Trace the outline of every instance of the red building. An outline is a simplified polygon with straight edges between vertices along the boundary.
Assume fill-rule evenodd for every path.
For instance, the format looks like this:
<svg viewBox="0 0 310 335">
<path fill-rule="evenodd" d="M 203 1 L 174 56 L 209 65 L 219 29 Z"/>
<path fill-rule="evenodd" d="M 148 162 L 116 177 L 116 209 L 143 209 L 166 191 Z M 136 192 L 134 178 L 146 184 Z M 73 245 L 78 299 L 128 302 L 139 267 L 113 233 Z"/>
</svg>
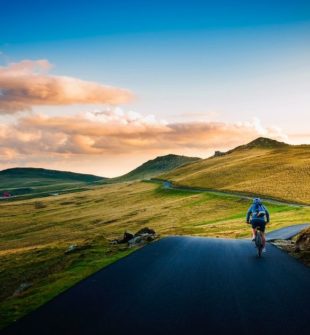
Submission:
<svg viewBox="0 0 310 335">
<path fill-rule="evenodd" d="M 11 194 L 10 193 L 6 191 L 7 192 L 3 192 L 2 197 L 7 198 L 11 197 Z"/>
</svg>

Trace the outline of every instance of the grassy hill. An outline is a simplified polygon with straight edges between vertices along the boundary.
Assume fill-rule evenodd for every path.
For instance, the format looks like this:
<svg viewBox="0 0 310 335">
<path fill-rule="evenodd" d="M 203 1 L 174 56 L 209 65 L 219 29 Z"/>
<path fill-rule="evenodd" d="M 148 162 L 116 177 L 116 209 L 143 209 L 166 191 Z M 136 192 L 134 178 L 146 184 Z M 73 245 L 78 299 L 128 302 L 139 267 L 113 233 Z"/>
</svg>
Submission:
<svg viewBox="0 0 310 335">
<path fill-rule="evenodd" d="M 307 204 L 310 204 L 310 145 L 289 145 L 284 143 L 261 137 L 245 145 L 238 147 L 223 154 L 212 157 L 207 159 L 201 160 L 161 175 L 160 178 L 169 180 L 178 185 L 197 187 L 236 192 L 241 192 L 246 194 L 257 195 Z"/>
<path fill-rule="evenodd" d="M 133 251 L 125 246 L 111 244 L 110 240 L 121 236 L 125 230 L 136 231 L 143 227 L 148 226 L 163 236 L 170 235 L 185 235 L 240 238 L 250 235 L 249 227 L 244 223 L 245 214 L 251 201 L 242 197 L 199 192 L 180 191 L 161 188 L 157 183 L 143 182 L 135 182 L 100 185 L 104 178 L 67 172 L 38 169 L 11 169 L 0 172 L 0 188 L 11 189 L 29 188 L 37 192 L 86 187 L 91 183 L 97 186 L 81 193 L 60 194 L 56 197 L 47 197 L 0 202 L 0 234 L 1 238 L 0 249 L 0 297 L 0 328 L 31 311 L 96 271 Z M 292 146 L 267 139 L 261 138 L 246 145 L 209 159 L 204 160 L 172 155 L 160 157 L 147 163 L 117 180 L 144 179 L 155 176 L 161 171 L 174 168 L 177 163 L 185 164 L 161 176 L 180 184 L 192 186 L 260 194 L 284 199 L 309 203 L 310 146 Z M 310 207 L 297 207 L 266 202 L 272 218 L 267 230 L 308 221 L 310 216 Z M 73 245 L 77 247 L 75 251 L 67 254 L 68 248 Z M 27 287 L 23 292 L 17 292 L 22 285 Z"/>
<path fill-rule="evenodd" d="M 5 191 L 9 191 L 13 195 L 37 194 L 38 193 L 62 191 L 73 188 L 80 187 L 99 181 L 104 181 L 107 179 L 97 176 L 63 171 L 51 170 L 39 168 L 13 168 L 0 171 L 0 195 Z"/>
<path fill-rule="evenodd" d="M 156 176 L 164 172 L 169 171 L 177 167 L 200 160 L 201 158 L 181 156 L 171 154 L 164 156 L 158 157 L 152 160 L 148 161 L 132 171 L 122 176 L 114 178 L 106 178 L 88 174 L 83 174 L 64 171 L 51 170 L 40 168 L 13 168 L 0 171 L 0 197 L 6 191 L 15 196 L 48 195 L 52 193 L 75 191 L 79 189 L 85 189 L 89 185 L 94 184 L 98 185 L 100 184 L 124 182 L 137 180 L 148 179 Z"/>
<path fill-rule="evenodd" d="M 150 160 L 128 173 L 122 176 L 115 178 L 110 179 L 110 182 L 120 182 L 138 180 L 147 179 L 155 177 L 164 172 L 166 172 L 189 163 L 195 162 L 201 159 L 196 157 L 191 157 L 169 154 L 170 155 L 160 156 L 152 160 Z"/>
<path fill-rule="evenodd" d="M 250 235 L 250 229 L 244 222 L 246 211 L 251 201 L 240 197 L 164 189 L 157 184 L 148 182 L 135 182 L 100 186 L 82 193 L 70 193 L 52 197 L 0 202 L 1 234 L 0 253 L 0 328 L 32 310 L 92 273 L 133 251 L 122 245 L 109 244 L 109 240 L 120 237 L 126 229 L 135 232 L 146 225 L 162 235 L 185 235 L 238 238 Z M 292 224 L 306 221 L 310 214 L 310 209 L 285 205 L 266 203 L 273 219 L 267 229 L 273 229 Z M 31 285 L 19 295 L 15 293 L 22 284 Z M 76 245 L 76 252 L 66 253 L 70 245 Z"/>
</svg>

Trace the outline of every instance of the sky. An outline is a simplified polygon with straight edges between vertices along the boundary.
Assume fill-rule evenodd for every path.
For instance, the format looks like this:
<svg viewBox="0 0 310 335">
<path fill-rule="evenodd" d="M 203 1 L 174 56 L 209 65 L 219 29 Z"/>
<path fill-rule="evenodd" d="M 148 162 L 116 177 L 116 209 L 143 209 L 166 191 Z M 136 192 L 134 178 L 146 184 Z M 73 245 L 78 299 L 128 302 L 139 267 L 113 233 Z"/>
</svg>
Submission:
<svg viewBox="0 0 310 335">
<path fill-rule="evenodd" d="M 122 175 L 149 159 L 170 153 L 207 158 L 216 150 L 227 150 L 261 136 L 268 137 L 294 144 L 310 143 L 310 4 L 309 0 L 281 1 L 196 0 L 188 1 L 90 1 L 0 0 L 0 169 L 18 166 L 47 168 L 97 174 L 108 177 Z"/>
</svg>

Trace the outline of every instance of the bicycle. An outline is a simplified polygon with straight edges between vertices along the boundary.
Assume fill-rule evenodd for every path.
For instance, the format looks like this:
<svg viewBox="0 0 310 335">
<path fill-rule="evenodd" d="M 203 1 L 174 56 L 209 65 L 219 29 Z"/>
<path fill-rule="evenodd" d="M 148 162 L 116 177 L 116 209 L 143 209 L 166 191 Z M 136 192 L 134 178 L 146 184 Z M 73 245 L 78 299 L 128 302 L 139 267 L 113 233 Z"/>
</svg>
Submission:
<svg viewBox="0 0 310 335">
<path fill-rule="evenodd" d="M 262 231 L 261 233 L 260 227 L 256 227 L 255 230 L 255 244 L 257 249 L 258 255 L 258 257 L 260 257 L 262 256 L 263 244 Z"/>
</svg>

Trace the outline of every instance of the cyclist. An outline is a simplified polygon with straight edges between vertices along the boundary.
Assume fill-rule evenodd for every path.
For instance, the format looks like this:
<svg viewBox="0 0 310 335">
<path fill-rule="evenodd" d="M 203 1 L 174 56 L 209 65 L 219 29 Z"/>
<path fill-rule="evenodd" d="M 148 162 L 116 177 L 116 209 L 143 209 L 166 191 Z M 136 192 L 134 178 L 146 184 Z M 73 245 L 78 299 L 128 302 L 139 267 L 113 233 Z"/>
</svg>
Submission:
<svg viewBox="0 0 310 335">
<path fill-rule="evenodd" d="M 269 213 L 267 209 L 262 203 L 261 199 L 259 198 L 255 198 L 253 199 L 253 203 L 251 206 L 248 210 L 246 218 L 246 222 L 247 224 L 251 224 L 253 233 L 252 240 L 253 242 L 255 239 L 255 229 L 259 226 L 262 233 L 263 250 L 264 252 L 266 251 L 265 246 L 265 228 L 266 224 L 270 222 L 270 217 Z"/>
</svg>

